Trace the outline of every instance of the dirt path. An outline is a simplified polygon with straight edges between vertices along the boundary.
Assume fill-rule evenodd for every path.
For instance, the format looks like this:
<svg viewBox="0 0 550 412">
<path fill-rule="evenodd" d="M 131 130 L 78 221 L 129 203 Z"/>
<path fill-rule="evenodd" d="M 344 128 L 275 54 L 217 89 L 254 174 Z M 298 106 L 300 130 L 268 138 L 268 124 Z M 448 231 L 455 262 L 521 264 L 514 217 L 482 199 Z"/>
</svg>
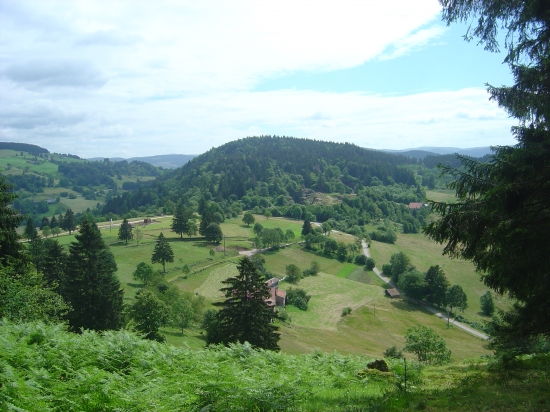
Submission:
<svg viewBox="0 0 550 412">
<path fill-rule="evenodd" d="M 490 339 L 487 335 L 472 328 L 455 320 L 448 320 L 447 316 L 435 308 L 430 306 L 426 304 L 421 304 L 425 309 L 434 314 L 438 317 L 444 321 L 448 321 L 453 325 L 475 336 L 485 340 Z M 398 290 L 396 286 L 391 279 L 383 275 L 383 274 L 376 266 L 373 270 L 381 279 L 392 287 Z M 363 240 L 361 241 L 364 255 L 371 258 L 367 243 Z"/>
</svg>

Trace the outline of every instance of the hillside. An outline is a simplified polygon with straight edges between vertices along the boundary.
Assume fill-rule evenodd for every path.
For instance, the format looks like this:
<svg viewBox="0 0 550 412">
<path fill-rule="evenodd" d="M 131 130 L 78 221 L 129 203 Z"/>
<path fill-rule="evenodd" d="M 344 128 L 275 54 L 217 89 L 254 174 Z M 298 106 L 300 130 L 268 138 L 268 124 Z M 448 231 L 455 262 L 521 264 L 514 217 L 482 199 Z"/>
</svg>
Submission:
<svg viewBox="0 0 550 412">
<path fill-rule="evenodd" d="M 135 161 L 148 163 L 156 167 L 161 167 L 167 169 L 175 169 L 184 165 L 190 160 L 198 155 L 174 154 L 168 154 L 166 155 L 161 155 L 141 157 L 134 157 L 125 159 L 117 157 L 108 159 L 112 162 L 116 162 L 125 161 L 129 163 Z M 97 157 L 88 159 L 88 160 L 93 161 L 103 161 L 104 158 Z"/>
</svg>

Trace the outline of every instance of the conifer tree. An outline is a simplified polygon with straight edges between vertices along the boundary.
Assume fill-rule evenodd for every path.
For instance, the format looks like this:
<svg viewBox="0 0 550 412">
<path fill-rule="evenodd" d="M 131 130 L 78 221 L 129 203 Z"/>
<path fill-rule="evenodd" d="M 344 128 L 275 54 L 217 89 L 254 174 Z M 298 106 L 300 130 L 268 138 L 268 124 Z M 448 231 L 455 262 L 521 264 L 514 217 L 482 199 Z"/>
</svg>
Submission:
<svg viewBox="0 0 550 412">
<path fill-rule="evenodd" d="M 163 266 L 163 272 L 166 273 L 165 266 L 165 262 L 174 262 L 174 255 L 172 249 L 170 245 L 167 241 L 162 232 L 161 232 L 157 239 L 153 254 L 151 259 L 152 263 L 161 263 Z"/>
<path fill-rule="evenodd" d="M 44 242 L 44 256 L 42 270 L 44 278 L 48 285 L 56 285 L 57 288 L 62 283 L 62 279 L 67 261 L 67 255 L 64 251 L 62 246 L 59 243 L 57 239 L 49 239 Z"/>
<path fill-rule="evenodd" d="M 0 176 L 0 266 L 5 266 L 12 260 L 19 260 L 23 258 L 22 251 L 23 245 L 18 242 L 19 238 L 16 229 L 22 220 L 22 216 L 15 210 L 7 206 L 18 196 L 10 192 L 12 186 L 6 183 L 4 177 Z"/>
<path fill-rule="evenodd" d="M 177 206 L 176 210 L 174 214 L 171 226 L 171 230 L 178 234 L 180 234 L 180 238 L 183 238 L 183 234 L 189 232 L 189 221 L 193 216 L 192 209 L 186 208 L 181 201 Z"/>
<path fill-rule="evenodd" d="M 52 228 L 52 229 L 56 227 L 58 227 L 59 224 L 57 218 L 53 215 L 50 221 L 50 228 Z"/>
<path fill-rule="evenodd" d="M 222 309 L 218 312 L 214 333 L 208 334 L 208 343 L 220 343 L 227 344 L 235 342 L 249 342 L 253 347 L 274 350 L 279 350 L 278 342 L 280 335 L 276 332 L 278 328 L 271 322 L 277 316 L 273 309 L 266 302 L 270 294 L 262 276 L 258 272 L 253 263 L 248 257 L 243 257 L 238 266 L 239 274 L 222 282 L 227 286 L 221 289 L 227 299 L 214 304 Z"/>
<path fill-rule="evenodd" d="M 38 234 L 32 218 L 28 217 L 24 233 L 26 238 L 30 241 L 35 238 Z"/>
<path fill-rule="evenodd" d="M 124 241 L 127 245 L 129 240 L 133 239 L 132 228 L 127 219 L 124 219 L 119 229 L 118 235 L 118 239 Z"/>
<path fill-rule="evenodd" d="M 85 219 L 81 222 L 80 233 L 75 236 L 76 241 L 70 243 L 66 274 L 63 278 L 61 290 L 62 295 L 71 305 L 73 309 L 67 316 L 71 330 L 77 332 L 82 329 L 101 330 L 120 329 L 123 325 L 123 291 L 115 274 L 117 267 L 113 255 L 104 241 L 96 225 Z"/>
<path fill-rule="evenodd" d="M 302 227 L 301 235 L 304 237 L 313 232 L 313 229 L 309 220 L 306 219 Z"/>
<path fill-rule="evenodd" d="M 62 221 L 62 229 L 69 231 L 69 235 L 70 234 L 76 229 L 76 223 L 74 215 L 74 213 L 72 209 L 68 209 L 65 214 Z"/>
</svg>

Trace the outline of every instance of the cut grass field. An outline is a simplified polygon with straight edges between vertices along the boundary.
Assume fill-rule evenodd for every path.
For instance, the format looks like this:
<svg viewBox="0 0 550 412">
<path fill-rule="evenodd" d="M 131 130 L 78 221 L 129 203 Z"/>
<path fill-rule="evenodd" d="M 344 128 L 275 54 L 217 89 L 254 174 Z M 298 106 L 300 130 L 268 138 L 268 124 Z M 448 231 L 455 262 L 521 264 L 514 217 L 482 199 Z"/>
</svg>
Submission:
<svg viewBox="0 0 550 412">
<path fill-rule="evenodd" d="M 455 203 L 457 199 L 456 198 L 454 190 L 446 189 L 440 189 L 436 190 L 426 190 L 426 199 L 438 202 Z"/>
<path fill-rule="evenodd" d="M 399 233 L 395 245 L 371 241 L 370 252 L 376 263 L 377 267 L 381 269 L 383 264 L 389 263 L 391 255 L 402 251 L 411 259 L 411 263 L 422 272 L 426 272 L 430 266 L 439 265 L 446 274 L 451 284 L 459 284 L 464 290 L 468 298 L 468 307 L 463 314 L 468 319 L 482 323 L 489 319 L 481 314 L 479 299 L 488 289 L 482 282 L 472 263 L 464 260 L 450 258 L 442 255 L 443 246 L 432 241 L 422 234 L 403 234 Z M 510 302 L 505 298 L 494 295 L 496 306 L 502 309 L 506 309 Z"/>
</svg>

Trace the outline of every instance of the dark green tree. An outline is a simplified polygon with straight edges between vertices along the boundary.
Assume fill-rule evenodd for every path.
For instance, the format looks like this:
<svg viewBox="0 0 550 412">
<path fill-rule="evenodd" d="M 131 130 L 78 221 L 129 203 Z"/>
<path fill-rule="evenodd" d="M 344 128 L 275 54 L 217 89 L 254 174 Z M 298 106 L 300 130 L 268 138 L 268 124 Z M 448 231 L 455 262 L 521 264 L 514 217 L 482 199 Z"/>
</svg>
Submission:
<svg viewBox="0 0 550 412">
<path fill-rule="evenodd" d="M 43 217 L 41 221 L 40 229 L 42 230 L 45 226 L 50 226 L 50 223 L 47 217 Z"/>
<path fill-rule="evenodd" d="M 400 275 L 398 285 L 401 291 L 407 296 L 413 299 L 421 300 L 425 297 L 426 289 L 426 285 L 424 275 L 415 269 L 410 269 Z"/>
<path fill-rule="evenodd" d="M 38 234 L 31 239 L 27 246 L 28 248 L 28 252 L 30 256 L 32 262 L 37 272 L 42 272 L 44 264 L 44 256 L 45 252 L 42 238 Z"/>
<path fill-rule="evenodd" d="M 376 265 L 374 259 L 371 257 L 365 259 L 365 269 L 371 271 L 375 268 Z"/>
<path fill-rule="evenodd" d="M 313 229 L 309 220 L 305 220 L 303 225 L 302 228 L 301 235 L 304 237 L 313 232 Z"/>
<path fill-rule="evenodd" d="M 67 316 L 71 330 L 77 332 L 83 329 L 89 329 L 98 331 L 115 329 L 120 329 L 123 325 L 123 292 L 119 281 L 115 274 L 117 267 L 113 255 L 104 241 L 96 225 L 84 219 L 81 223 L 80 232 L 74 236 L 76 240 L 70 244 L 66 272 L 61 287 L 61 292 L 64 298 L 69 302 L 73 309 Z"/>
<path fill-rule="evenodd" d="M 204 233 L 206 240 L 213 243 L 218 244 L 223 240 L 223 233 L 218 223 L 213 222 L 209 224 Z"/>
<path fill-rule="evenodd" d="M 494 313 L 495 309 L 495 305 L 490 291 L 488 291 L 480 297 L 480 304 L 482 313 L 487 316 L 492 316 Z"/>
<path fill-rule="evenodd" d="M 220 290 L 225 293 L 226 300 L 214 304 L 222 309 L 217 314 L 217 332 L 212 337 L 208 334 L 208 343 L 219 343 L 228 344 L 234 342 L 249 342 L 253 347 L 274 350 L 279 350 L 278 342 L 280 335 L 275 331 L 279 330 L 271 321 L 278 316 L 266 302 L 270 294 L 262 276 L 258 273 L 253 263 L 245 256 L 237 266 L 239 274 L 222 282 L 226 286 Z"/>
<path fill-rule="evenodd" d="M 118 237 L 119 240 L 125 241 L 126 244 L 128 244 L 128 241 L 133 239 L 132 227 L 129 223 L 127 219 L 125 218 L 119 228 Z"/>
<path fill-rule="evenodd" d="M 176 233 L 180 234 L 180 238 L 183 238 L 183 233 L 189 233 L 189 221 L 193 216 L 192 209 L 188 208 L 181 202 L 177 206 L 173 218 L 171 226 L 171 230 Z"/>
<path fill-rule="evenodd" d="M 54 216 L 56 215 L 52 216 L 51 220 L 50 221 L 50 228 L 52 228 L 52 229 L 56 227 L 58 227 L 58 221 L 56 217 Z"/>
<path fill-rule="evenodd" d="M 411 267 L 411 263 L 409 258 L 404 252 L 398 252 L 400 253 L 393 254 L 390 259 L 391 271 L 391 275 L 392 279 L 395 283 L 399 283 L 399 276 Z"/>
<path fill-rule="evenodd" d="M 38 236 L 38 233 L 35 226 L 33 219 L 30 217 L 28 217 L 27 222 L 24 233 L 26 238 L 30 241 Z"/>
<path fill-rule="evenodd" d="M 63 247 L 59 243 L 57 239 L 48 239 L 44 241 L 44 258 L 42 268 L 44 278 L 48 285 L 52 286 L 55 285 L 57 291 L 61 282 L 66 268 L 67 258 L 67 254 L 64 252 Z"/>
<path fill-rule="evenodd" d="M 257 236 L 261 235 L 261 233 L 263 230 L 263 226 L 258 222 L 254 224 L 253 231 Z"/>
<path fill-rule="evenodd" d="M 68 209 L 65 214 L 63 218 L 61 228 L 69 232 L 70 235 L 76 228 L 76 221 L 72 209 Z"/>
<path fill-rule="evenodd" d="M 134 330 L 143 334 L 146 339 L 154 340 L 164 342 L 166 338 L 159 333 L 159 328 L 168 324 L 170 320 L 170 311 L 166 304 L 156 297 L 155 294 L 148 290 L 140 290 L 136 295 L 134 302 L 128 307 L 128 316 L 134 323 Z"/>
<path fill-rule="evenodd" d="M 161 263 L 163 267 L 163 273 L 166 273 L 165 266 L 166 262 L 174 262 L 174 255 L 172 249 L 170 245 L 164 236 L 162 232 L 158 236 L 154 249 L 153 254 L 151 259 L 152 263 Z"/>
<path fill-rule="evenodd" d="M 449 24 L 458 21 L 468 22 L 471 26 L 466 37 L 475 38 L 490 51 L 498 50 L 501 29 L 506 34 L 504 46 L 508 51 L 505 60 L 514 75 L 514 85 L 507 87 L 487 87 L 491 98 L 519 122 L 511 131 L 518 143 L 511 147 L 497 147 L 490 163 L 479 163 L 463 157 L 460 171 L 446 167 L 442 170 L 455 179 L 450 187 L 456 191 L 458 202 L 454 204 L 431 202 L 432 208 L 441 214 L 441 219 L 426 226 L 425 233 L 436 241 L 445 245 L 444 254 L 471 260 L 482 275 L 483 282 L 497 293 L 506 294 L 517 301 L 512 309 L 503 316 L 503 322 L 493 325 L 493 340 L 496 346 L 539 336 L 550 337 L 550 301 L 546 293 L 550 288 L 550 262 L 548 258 L 550 247 L 550 145 L 550 80 L 550 2 L 537 0 L 513 1 L 498 1 L 442 0 L 444 20 Z"/>
<path fill-rule="evenodd" d="M 440 307 L 444 305 L 445 301 L 446 293 L 450 285 L 445 274 L 439 265 L 431 266 L 426 273 L 425 277 L 426 287 L 426 301 L 432 304 Z"/>
<path fill-rule="evenodd" d="M 251 224 L 255 222 L 255 219 L 251 212 L 246 212 L 243 217 L 242 221 L 249 227 L 250 225 Z"/>
<path fill-rule="evenodd" d="M 452 314 L 453 307 L 463 311 L 467 308 L 467 297 L 463 289 L 460 285 L 452 285 L 448 290 L 446 294 L 445 303 L 449 309 Z"/>
</svg>

